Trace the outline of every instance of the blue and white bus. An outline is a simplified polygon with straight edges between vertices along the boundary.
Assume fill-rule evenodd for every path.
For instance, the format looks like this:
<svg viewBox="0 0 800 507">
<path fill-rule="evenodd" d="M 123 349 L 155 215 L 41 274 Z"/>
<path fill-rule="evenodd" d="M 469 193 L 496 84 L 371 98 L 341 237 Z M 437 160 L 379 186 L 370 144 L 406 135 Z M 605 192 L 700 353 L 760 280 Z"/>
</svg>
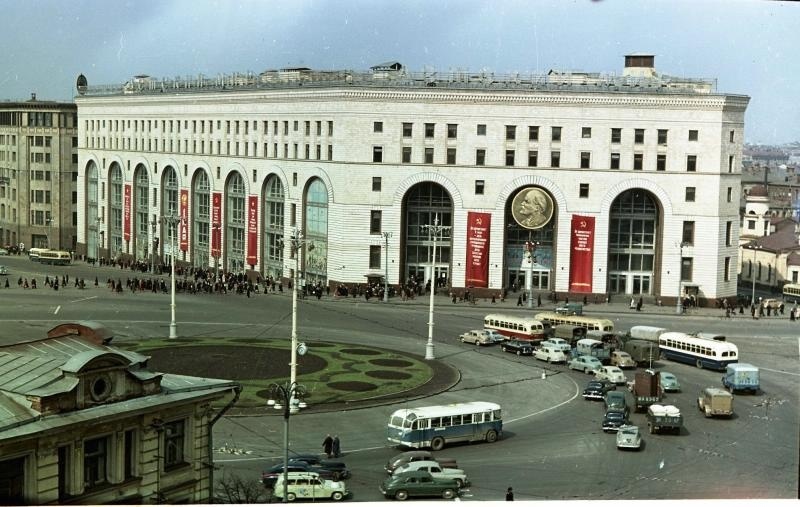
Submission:
<svg viewBox="0 0 800 507">
<path fill-rule="evenodd" d="M 722 371 L 726 369 L 727 365 L 738 362 L 738 348 L 732 343 L 725 341 L 719 341 L 693 336 L 678 332 L 665 332 L 660 335 L 658 340 L 661 358 L 692 364 L 699 368 L 708 368 Z"/>
<path fill-rule="evenodd" d="M 431 406 L 397 410 L 391 415 L 387 430 L 388 441 L 398 445 L 411 448 L 428 447 L 435 451 L 441 449 L 447 444 L 453 442 L 463 442 L 484 441 L 492 443 L 502 436 L 502 421 L 500 405 L 489 402 L 469 402 L 446 405 Z"/>
</svg>

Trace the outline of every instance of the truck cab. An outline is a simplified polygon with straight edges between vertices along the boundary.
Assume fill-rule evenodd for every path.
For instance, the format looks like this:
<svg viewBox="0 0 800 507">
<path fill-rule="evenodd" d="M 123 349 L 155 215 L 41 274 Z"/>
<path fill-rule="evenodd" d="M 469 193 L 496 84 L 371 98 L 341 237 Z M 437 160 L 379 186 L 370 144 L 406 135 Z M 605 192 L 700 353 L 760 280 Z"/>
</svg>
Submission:
<svg viewBox="0 0 800 507">
<path fill-rule="evenodd" d="M 708 418 L 715 416 L 723 416 L 730 417 L 733 413 L 733 395 L 722 389 L 713 387 L 709 387 L 700 392 L 697 402 L 699 410 Z"/>
</svg>

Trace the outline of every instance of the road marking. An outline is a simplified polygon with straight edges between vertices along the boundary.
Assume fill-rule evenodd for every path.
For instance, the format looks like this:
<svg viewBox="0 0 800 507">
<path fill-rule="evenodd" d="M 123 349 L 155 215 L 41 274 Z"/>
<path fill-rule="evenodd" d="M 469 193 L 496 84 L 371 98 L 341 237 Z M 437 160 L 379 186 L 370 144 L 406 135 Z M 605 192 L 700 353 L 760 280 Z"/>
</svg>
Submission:
<svg viewBox="0 0 800 507">
<path fill-rule="evenodd" d="M 800 373 L 794 373 L 781 370 L 777 370 L 768 368 L 765 368 L 761 367 L 760 370 L 773 372 L 776 373 L 789 375 L 796 376 L 800 376 Z"/>
<path fill-rule="evenodd" d="M 61 307 L 60 305 L 58 306 L 57 307 L 54 312 L 54 315 L 57 315 L 59 312 Z"/>
<path fill-rule="evenodd" d="M 508 420 L 509 421 L 503 420 L 504 424 L 508 424 L 526 419 L 540 414 L 548 412 L 552 410 L 560 407 L 570 402 L 579 396 L 579 387 L 577 383 L 571 378 L 567 377 L 572 382 L 576 389 L 574 395 L 569 399 L 551 407 L 517 418 Z"/>
<path fill-rule="evenodd" d="M 269 456 L 252 457 L 244 458 L 222 459 L 214 459 L 214 462 L 235 462 L 252 461 L 270 459 L 281 459 L 285 456 L 282 453 L 281 455 Z M 378 446 L 354 449 L 352 450 L 348 450 L 348 454 L 354 453 L 387 448 L 392 446 L 387 445 L 385 446 Z"/>
<path fill-rule="evenodd" d="M 92 297 L 81 298 L 83 299 L 74 300 L 70 301 L 70 303 L 74 303 L 81 302 L 98 298 L 98 296 L 90 296 Z"/>
</svg>

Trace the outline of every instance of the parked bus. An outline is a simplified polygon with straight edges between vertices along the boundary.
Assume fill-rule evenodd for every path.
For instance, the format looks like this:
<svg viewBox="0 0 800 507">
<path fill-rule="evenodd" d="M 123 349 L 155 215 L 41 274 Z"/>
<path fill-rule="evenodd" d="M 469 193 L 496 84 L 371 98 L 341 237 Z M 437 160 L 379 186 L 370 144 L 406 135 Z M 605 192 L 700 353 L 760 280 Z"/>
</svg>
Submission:
<svg viewBox="0 0 800 507">
<path fill-rule="evenodd" d="M 510 338 L 533 341 L 540 341 L 546 338 L 549 333 L 549 326 L 538 320 L 528 317 L 516 316 L 497 314 L 489 314 L 484 319 L 484 328 L 494 330 L 501 334 Z"/>
<path fill-rule="evenodd" d="M 791 302 L 795 303 L 800 300 L 800 284 L 792 284 L 791 283 L 783 285 L 783 300 L 786 302 Z"/>
<path fill-rule="evenodd" d="M 58 265 L 67 265 L 71 264 L 71 253 L 64 251 L 46 250 L 39 253 L 38 259 L 41 263 L 45 264 Z"/>
<path fill-rule="evenodd" d="M 562 315 L 555 312 L 544 312 L 535 315 L 534 318 L 538 320 L 553 326 L 565 324 L 584 328 L 588 330 L 598 330 L 608 332 L 613 332 L 614 328 L 614 324 L 611 320 L 592 317 L 581 315 Z"/>
<path fill-rule="evenodd" d="M 40 255 L 42 252 L 49 251 L 49 249 L 45 248 L 30 248 L 28 251 L 29 260 L 36 261 L 38 262 L 39 260 Z"/>
<path fill-rule="evenodd" d="M 699 368 L 709 368 L 722 371 L 726 369 L 727 365 L 738 362 L 738 348 L 732 343 L 725 341 L 718 341 L 701 338 L 678 332 L 665 332 L 659 336 L 659 346 L 661 358 L 692 364 Z"/>
<path fill-rule="evenodd" d="M 390 417 L 387 429 L 388 441 L 405 447 L 418 448 L 428 447 L 435 451 L 442 449 L 447 444 L 453 442 L 463 442 L 484 441 L 492 443 L 502 436 L 502 421 L 500 405 L 493 402 L 472 402 L 422 407 L 396 410 Z"/>
</svg>

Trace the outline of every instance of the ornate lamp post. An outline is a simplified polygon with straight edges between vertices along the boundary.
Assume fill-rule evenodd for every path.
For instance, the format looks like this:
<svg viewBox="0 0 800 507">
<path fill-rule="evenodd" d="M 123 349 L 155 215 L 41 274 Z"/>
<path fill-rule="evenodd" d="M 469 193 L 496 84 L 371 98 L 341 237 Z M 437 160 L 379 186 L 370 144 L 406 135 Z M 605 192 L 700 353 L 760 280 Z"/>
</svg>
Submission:
<svg viewBox="0 0 800 507">
<path fill-rule="evenodd" d="M 175 269 L 177 245 L 177 226 L 182 220 L 177 214 L 172 214 L 161 217 L 168 226 L 170 226 L 171 236 L 171 318 L 169 334 L 169 338 L 173 339 L 177 338 L 177 330 L 175 310 Z"/>
<path fill-rule="evenodd" d="M 284 503 L 288 502 L 287 488 L 288 482 L 289 440 L 289 419 L 291 414 L 296 414 L 302 409 L 306 408 L 307 404 L 302 400 L 306 397 L 307 392 L 304 386 L 293 381 L 283 384 L 274 383 L 269 388 L 270 397 L 267 402 L 268 407 L 283 411 L 284 427 L 284 442 L 283 446 L 284 456 L 283 485 L 283 495 L 282 500 Z M 293 347 L 293 355 L 295 350 Z"/>
<path fill-rule="evenodd" d="M 387 303 L 389 299 L 388 278 L 388 258 L 389 244 L 389 240 L 392 236 L 391 232 L 386 231 L 382 233 L 384 238 L 385 256 L 385 266 L 384 289 L 384 293 L 383 302 Z"/>
<path fill-rule="evenodd" d="M 150 224 L 152 233 L 151 240 L 152 249 L 151 260 L 151 273 L 154 273 L 155 267 L 155 260 L 157 247 L 156 244 L 156 233 L 157 221 L 155 215 L 154 215 Z"/>
<path fill-rule="evenodd" d="M 525 244 L 525 251 L 528 258 L 526 281 L 526 288 L 528 297 L 527 300 L 527 308 L 531 309 L 533 306 L 533 287 L 532 282 L 533 264 L 535 260 L 535 252 L 540 243 L 537 241 L 532 241 L 532 232 L 529 231 L 529 239 Z"/>
<path fill-rule="evenodd" d="M 679 243 L 679 259 L 678 282 L 678 295 L 676 303 L 676 314 L 680 315 L 683 310 L 683 304 L 682 297 L 683 295 L 682 290 L 683 272 L 682 274 L 683 258 L 683 248 L 690 245 L 690 243 L 684 242 Z"/>
<path fill-rule="evenodd" d="M 434 303 L 435 285 L 436 281 L 435 276 L 437 236 L 442 233 L 450 231 L 451 227 L 439 225 L 439 219 L 437 213 L 434 219 L 434 224 L 425 225 L 419 226 L 424 230 L 428 232 L 433 238 L 433 249 L 431 257 L 431 273 L 430 271 L 431 286 L 429 304 L 428 339 L 426 346 L 426 351 L 425 360 L 435 360 L 433 338 L 433 332 L 434 322 L 433 318 L 434 312 Z"/>
<path fill-rule="evenodd" d="M 752 242 L 748 245 L 753 252 L 753 261 L 751 265 L 750 273 L 752 281 L 751 305 L 755 305 L 755 293 L 756 281 L 755 266 L 757 259 L 757 251 L 763 247 L 760 245 L 756 245 L 755 242 Z"/>
<path fill-rule="evenodd" d="M 297 334 L 297 294 L 300 289 L 299 270 L 300 265 L 299 260 L 301 247 L 310 240 L 304 238 L 302 232 L 295 228 L 292 235 L 288 241 L 295 261 L 295 267 L 293 275 L 292 310 L 291 349 L 290 378 L 290 383 L 295 385 L 296 379 L 297 359 L 296 357 L 298 349 Z M 285 238 L 279 241 L 286 243 Z M 313 249 L 313 243 L 308 247 Z"/>
</svg>

